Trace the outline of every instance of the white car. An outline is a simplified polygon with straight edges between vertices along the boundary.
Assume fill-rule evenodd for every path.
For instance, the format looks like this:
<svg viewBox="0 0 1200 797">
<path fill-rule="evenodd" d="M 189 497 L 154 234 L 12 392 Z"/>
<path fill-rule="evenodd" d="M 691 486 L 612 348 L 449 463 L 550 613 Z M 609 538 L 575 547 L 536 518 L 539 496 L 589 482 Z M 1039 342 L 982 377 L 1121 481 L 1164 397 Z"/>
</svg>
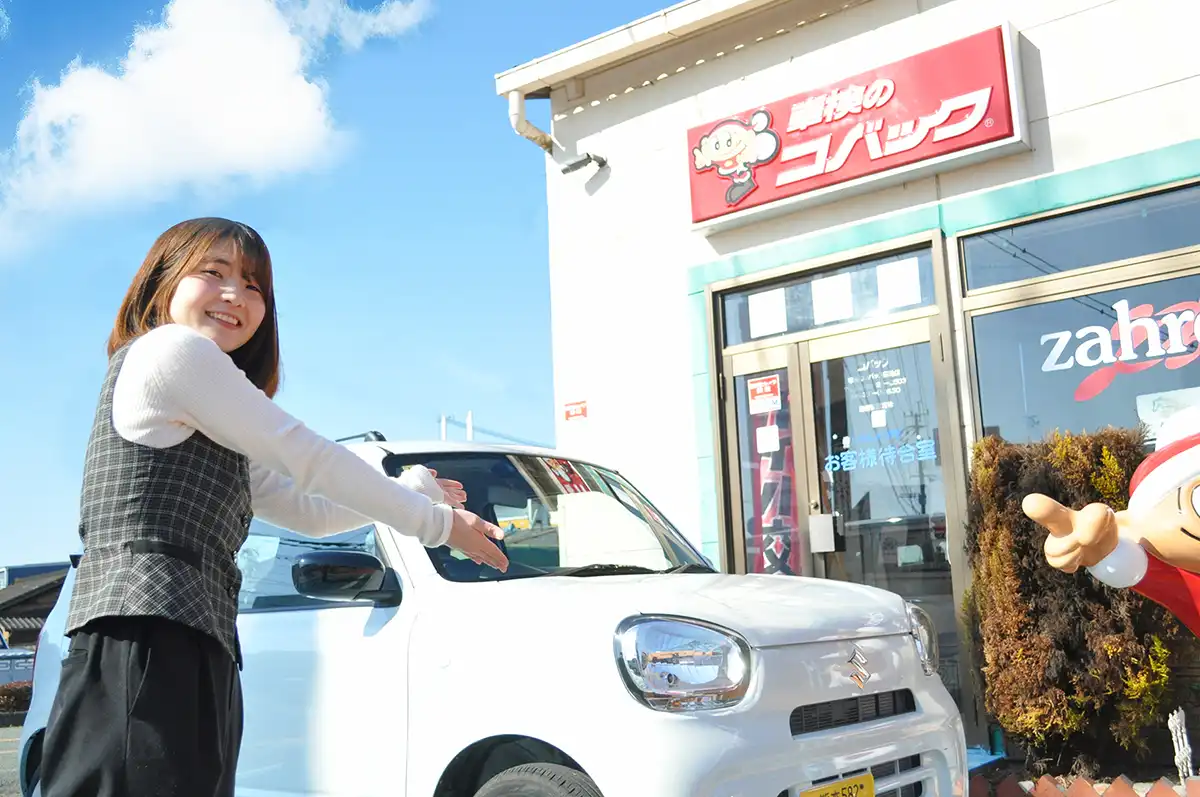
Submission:
<svg viewBox="0 0 1200 797">
<path fill-rule="evenodd" d="M 245 656 L 243 679 L 245 723 L 236 792 L 244 797 L 498 797 L 503 794 L 536 797 L 960 797 L 966 793 L 967 755 L 960 714 L 937 674 L 936 632 L 926 613 L 889 591 L 830 580 L 718 573 L 633 485 L 613 470 L 539 449 L 472 444 L 367 442 L 348 446 L 391 477 L 418 463 L 465 484 L 469 508 L 506 529 L 507 574 L 473 563 L 444 548 L 431 550 L 381 524 L 317 541 L 255 521 L 240 557 L 244 580 L 238 624 Z M 65 646 L 61 628 L 73 579 L 69 578 L 42 634 L 30 711 L 22 734 L 20 771 L 23 794 L 36 794 L 40 745 Z"/>
</svg>

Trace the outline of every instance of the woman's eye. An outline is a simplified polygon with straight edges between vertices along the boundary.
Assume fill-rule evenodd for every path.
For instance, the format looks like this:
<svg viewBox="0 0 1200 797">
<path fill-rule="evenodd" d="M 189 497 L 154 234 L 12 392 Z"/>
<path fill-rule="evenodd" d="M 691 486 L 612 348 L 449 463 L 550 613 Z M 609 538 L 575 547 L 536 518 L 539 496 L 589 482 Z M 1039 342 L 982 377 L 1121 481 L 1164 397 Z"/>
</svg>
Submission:
<svg viewBox="0 0 1200 797">
<path fill-rule="evenodd" d="M 1200 484 L 1191 491 L 1191 501 L 1193 510 L 1198 515 L 1200 515 Z"/>
<path fill-rule="evenodd" d="M 259 288 L 259 286 L 253 284 L 249 284 L 248 283 L 247 288 L 253 291 L 261 293 L 261 288 Z"/>
</svg>

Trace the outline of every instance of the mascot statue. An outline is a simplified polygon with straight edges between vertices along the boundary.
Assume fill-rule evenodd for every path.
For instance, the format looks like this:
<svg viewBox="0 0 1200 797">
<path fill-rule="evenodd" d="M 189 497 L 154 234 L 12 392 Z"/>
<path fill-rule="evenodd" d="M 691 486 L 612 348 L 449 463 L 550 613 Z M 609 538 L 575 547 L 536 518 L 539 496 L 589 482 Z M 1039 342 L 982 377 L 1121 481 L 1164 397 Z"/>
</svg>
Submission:
<svg viewBox="0 0 1200 797">
<path fill-rule="evenodd" d="M 1103 583 L 1114 588 L 1128 588 L 1166 608 L 1195 635 L 1200 636 L 1200 408 L 1188 408 L 1168 418 L 1158 433 L 1155 450 L 1142 462 L 1131 479 L 1128 509 L 1114 512 L 1109 506 L 1096 502 L 1075 511 L 1042 494 L 1029 494 L 1022 503 L 1023 513 L 1049 531 L 1043 550 L 1049 565 L 1070 574 L 1082 566 Z"/>
</svg>

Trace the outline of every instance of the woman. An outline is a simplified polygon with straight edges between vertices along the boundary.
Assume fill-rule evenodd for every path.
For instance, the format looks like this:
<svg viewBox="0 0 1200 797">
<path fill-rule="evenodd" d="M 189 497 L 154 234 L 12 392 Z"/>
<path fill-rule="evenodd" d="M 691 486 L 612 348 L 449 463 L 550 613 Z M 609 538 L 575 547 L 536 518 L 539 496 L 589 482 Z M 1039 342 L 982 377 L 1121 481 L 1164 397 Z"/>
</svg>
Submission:
<svg viewBox="0 0 1200 797">
<path fill-rule="evenodd" d="M 501 530 L 465 510 L 441 503 L 386 477 L 346 449 L 310 431 L 271 401 L 279 384 L 280 359 L 271 259 L 263 239 L 248 226 L 221 218 L 186 220 L 163 233 L 152 246 L 123 300 L 108 344 L 109 362 L 85 459 L 79 530 L 84 547 L 65 625 L 71 639 L 43 745 L 42 790 L 44 797 L 232 796 L 242 729 L 239 649 L 235 623 L 241 575 L 235 560 L 254 515 L 312 537 L 332 534 L 378 521 L 433 547 L 448 544 L 475 560 L 505 570 L 508 561 L 489 538 L 501 538 Z M 424 493 L 462 500 L 461 484 L 433 481 L 426 470 Z"/>
</svg>

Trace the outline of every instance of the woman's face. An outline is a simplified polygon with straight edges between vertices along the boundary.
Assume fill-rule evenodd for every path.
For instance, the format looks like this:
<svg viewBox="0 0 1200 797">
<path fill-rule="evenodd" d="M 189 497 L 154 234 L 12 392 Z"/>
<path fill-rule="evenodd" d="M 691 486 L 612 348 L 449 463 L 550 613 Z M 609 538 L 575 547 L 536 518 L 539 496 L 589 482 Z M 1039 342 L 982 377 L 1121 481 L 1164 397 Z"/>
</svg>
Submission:
<svg viewBox="0 0 1200 797">
<path fill-rule="evenodd" d="M 231 241 L 223 240 L 213 245 L 192 273 L 185 276 L 177 287 L 169 307 L 171 321 L 191 328 L 214 341 L 223 352 L 230 353 L 249 341 L 263 321 L 266 310 L 265 297 L 253 277 L 243 274 L 241 259 Z"/>
</svg>

